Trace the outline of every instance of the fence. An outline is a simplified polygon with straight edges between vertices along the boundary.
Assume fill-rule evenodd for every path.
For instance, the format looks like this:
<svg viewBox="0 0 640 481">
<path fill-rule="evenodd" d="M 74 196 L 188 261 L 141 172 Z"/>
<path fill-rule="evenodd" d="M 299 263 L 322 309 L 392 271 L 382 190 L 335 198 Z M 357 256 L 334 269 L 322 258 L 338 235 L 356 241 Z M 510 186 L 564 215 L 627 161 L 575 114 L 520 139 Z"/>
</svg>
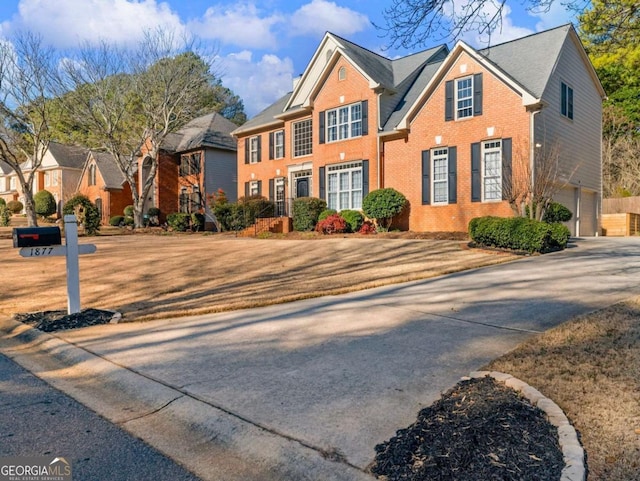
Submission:
<svg viewBox="0 0 640 481">
<path fill-rule="evenodd" d="M 602 199 L 602 214 L 620 214 L 627 213 L 640 214 L 640 196 L 633 197 Z"/>
<path fill-rule="evenodd" d="M 628 213 L 617 213 L 613 214 L 602 214 L 602 231 L 604 236 L 628 236 L 637 235 L 640 231 L 640 214 Z"/>
</svg>

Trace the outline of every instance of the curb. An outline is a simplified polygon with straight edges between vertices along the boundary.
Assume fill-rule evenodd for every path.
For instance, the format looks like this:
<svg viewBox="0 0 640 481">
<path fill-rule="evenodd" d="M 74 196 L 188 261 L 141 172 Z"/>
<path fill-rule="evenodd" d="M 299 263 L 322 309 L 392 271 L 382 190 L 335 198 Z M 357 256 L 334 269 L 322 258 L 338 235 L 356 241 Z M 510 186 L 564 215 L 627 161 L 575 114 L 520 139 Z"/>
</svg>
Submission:
<svg viewBox="0 0 640 481">
<path fill-rule="evenodd" d="M 143 440 L 205 481 L 244 481 L 251 479 L 274 481 L 289 479 L 304 481 L 366 481 L 374 479 L 365 472 L 343 460 L 329 449 L 310 446 L 212 405 L 185 392 L 125 368 L 52 335 L 13 320 L 0 317 L 0 352 L 13 360 L 55 388 L 72 397 L 126 431 Z"/>
<path fill-rule="evenodd" d="M 560 407 L 550 399 L 546 397 L 536 389 L 524 382 L 508 374 L 495 371 L 473 371 L 466 377 L 461 379 L 465 380 L 477 378 L 491 377 L 520 393 L 535 406 L 544 411 L 550 424 L 557 428 L 559 444 L 562 450 L 565 466 L 562 471 L 560 481 L 586 481 L 585 452 L 579 441 L 576 431 Z"/>
</svg>

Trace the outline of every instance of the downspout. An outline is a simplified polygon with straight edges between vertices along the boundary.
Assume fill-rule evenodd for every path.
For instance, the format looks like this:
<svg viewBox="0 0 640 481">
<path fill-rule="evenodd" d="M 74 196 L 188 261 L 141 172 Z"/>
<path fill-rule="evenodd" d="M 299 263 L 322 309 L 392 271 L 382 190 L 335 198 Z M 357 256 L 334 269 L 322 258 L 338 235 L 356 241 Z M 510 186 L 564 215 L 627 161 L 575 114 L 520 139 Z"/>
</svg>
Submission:
<svg viewBox="0 0 640 481">
<path fill-rule="evenodd" d="M 380 108 L 381 110 L 381 98 L 382 92 L 381 90 L 377 92 L 377 149 L 377 189 L 382 189 L 382 177 L 381 170 L 382 166 L 381 155 L 381 139 L 380 134 L 382 127 L 380 123 L 381 121 Z"/>
</svg>

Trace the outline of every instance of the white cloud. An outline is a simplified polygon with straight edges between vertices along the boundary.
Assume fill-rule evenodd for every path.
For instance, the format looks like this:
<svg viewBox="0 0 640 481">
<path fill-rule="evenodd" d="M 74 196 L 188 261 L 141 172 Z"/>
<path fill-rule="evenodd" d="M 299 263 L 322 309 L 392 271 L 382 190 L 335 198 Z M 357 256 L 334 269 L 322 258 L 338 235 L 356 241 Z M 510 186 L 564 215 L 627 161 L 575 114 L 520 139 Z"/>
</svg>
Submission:
<svg viewBox="0 0 640 481">
<path fill-rule="evenodd" d="M 245 111 L 250 118 L 261 111 L 292 90 L 293 75 L 294 69 L 292 60 L 288 58 L 283 59 L 271 54 L 262 56 L 258 61 L 254 63 L 252 53 L 246 50 L 228 55 L 220 60 L 225 73 L 222 79 L 222 83 L 243 99 Z"/>
<path fill-rule="evenodd" d="M 483 48 L 526 36 L 534 33 L 531 29 L 514 25 L 511 15 L 511 8 L 505 4 L 502 11 L 502 18 L 501 25 L 493 31 L 490 35 L 486 34 L 480 34 L 476 32 L 467 32 L 462 39 L 469 43 L 476 48 Z M 489 3 L 485 5 L 484 13 L 489 16 L 493 16 L 498 11 L 496 6 Z"/>
<path fill-rule="evenodd" d="M 536 30 L 541 31 L 556 27 L 567 23 L 576 22 L 576 13 L 564 6 L 562 2 L 557 1 L 553 2 L 548 10 L 531 11 L 530 15 L 540 20 L 536 25 Z"/>
<path fill-rule="evenodd" d="M 20 0 L 17 14 L 10 23 L 3 23 L 3 33 L 21 29 L 37 32 L 42 35 L 45 41 L 59 47 L 72 47 L 83 41 L 95 42 L 102 39 L 113 42 L 124 43 L 139 40 L 145 30 L 161 27 L 174 32 L 181 32 L 182 26 L 179 17 L 172 11 L 167 3 L 148 0 L 133 2 L 125 0 L 57 0 L 53 2 L 49 0 Z"/>
<path fill-rule="evenodd" d="M 283 22 L 283 17 L 277 14 L 261 17 L 260 12 L 253 3 L 241 3 L 226 7 L 218 5 L 208 8 L 201 20 L 195 20 L 189 23 L 189 29 L 200 37 L 206 39 L 215 39 L 227 44 L 248 48 L 275 49 L 277 44 L 277 39 L 272 30 L 276 24 Z"/>
<path fill-rule="evenodd" d="M 370 26 L 370 22 L 367 16 L 345 7 L 340 7 L 334 2 L 323 0 L 312 0 L 311 2 L 299 8 L 292 16 L 290 22 L 292 30 L 290 34 L 298 36 L 322 34 L 328 30 L 339 35 L 350 35 L 363 30 Z"/>
</svg>

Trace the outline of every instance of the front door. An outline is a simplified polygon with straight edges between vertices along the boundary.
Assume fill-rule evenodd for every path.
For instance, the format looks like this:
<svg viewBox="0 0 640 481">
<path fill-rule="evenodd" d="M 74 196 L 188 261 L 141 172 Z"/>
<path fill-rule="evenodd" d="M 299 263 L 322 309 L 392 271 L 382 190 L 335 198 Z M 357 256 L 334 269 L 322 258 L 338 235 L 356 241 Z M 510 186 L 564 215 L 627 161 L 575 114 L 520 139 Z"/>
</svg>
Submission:
<svg viewBox="0 0 640 481">
<path fill-rule="evenodd" d="M 304 177 L 296 179 L 296 198 L 303 197 L 308 197 L 309 195 L 309 178 L 307 177 Z"/>
</svg>

